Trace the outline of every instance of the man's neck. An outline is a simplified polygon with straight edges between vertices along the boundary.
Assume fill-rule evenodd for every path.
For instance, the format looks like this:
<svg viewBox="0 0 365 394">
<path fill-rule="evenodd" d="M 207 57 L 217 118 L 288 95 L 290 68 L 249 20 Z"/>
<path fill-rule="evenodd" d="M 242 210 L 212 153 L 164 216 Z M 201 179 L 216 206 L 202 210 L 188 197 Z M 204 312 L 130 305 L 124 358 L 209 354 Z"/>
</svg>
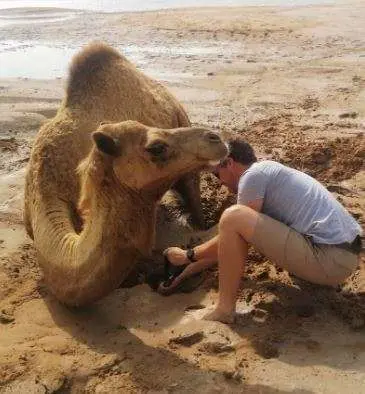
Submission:
<svg viewBox="0 0 365 394">
<path fill-rule="evenodd" d="M 236 169 L 235 173 L 236 173 L 237 180 L 238 182 L 241 177 L 247 170 L 252 164 L 253 163 L 246 165 L 239 163 L 237 163 Z"/>
</svg>

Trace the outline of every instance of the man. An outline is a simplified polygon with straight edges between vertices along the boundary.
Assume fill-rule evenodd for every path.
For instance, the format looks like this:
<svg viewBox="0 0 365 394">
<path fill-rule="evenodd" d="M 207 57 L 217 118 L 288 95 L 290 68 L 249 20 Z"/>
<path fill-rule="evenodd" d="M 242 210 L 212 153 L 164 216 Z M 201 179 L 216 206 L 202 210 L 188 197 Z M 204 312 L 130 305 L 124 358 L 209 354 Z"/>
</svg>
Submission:
<svg viewBox="0 0 365 394">
<path fill-rule="evenodd" d="M 344 281 L 357 267 L 359 254 L 361 250 L 361 227 L 354 219 L 323 185 L 304 173 L 275 162 L 266 160 L 258 162 L 252 147 L 242 139 L 237 137 L 229 141 L 230 155 L 214 169 L 215 175 L 233 192 L 237 193 L 237 204 L 226 209 L 220 218 L 218 235 L 207 242 L 187 251 L 176 247 L 169 248 L 163 252 L 171 264 L 178 265 L 189 264 L 169 287 L 160 286 L 160 292 L 170 292 L 186 278 L 219 262 L 219 301 L 214 311 L 205 316 L 206 319 L 230 323 L 234 320 L 237 293 L 248 250 L 248 245 L 251 244 L 274 263 L 296 276 L 316 284 L 334 286 Z"/>
</svg>

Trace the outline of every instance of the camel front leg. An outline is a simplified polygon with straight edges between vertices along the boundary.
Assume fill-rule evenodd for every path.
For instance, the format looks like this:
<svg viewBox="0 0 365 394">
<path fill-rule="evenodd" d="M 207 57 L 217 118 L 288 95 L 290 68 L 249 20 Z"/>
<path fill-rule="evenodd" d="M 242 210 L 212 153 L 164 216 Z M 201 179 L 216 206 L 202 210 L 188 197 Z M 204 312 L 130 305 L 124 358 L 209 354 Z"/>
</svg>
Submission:
<svg viewBox="0 0 365 394">
<path fill-rule="evenodd" d="M 199 173 L 192 173 L 183 177 L 174 185 L 174 189 L 180 194 L 184 201 L 186 205 L 188 210 L 191 214 L 193 225 L 200 229 L 206 229 L 206 223 L 204 218 L 201 199 L 200 188 L 200 177 Z"/>
</svg>

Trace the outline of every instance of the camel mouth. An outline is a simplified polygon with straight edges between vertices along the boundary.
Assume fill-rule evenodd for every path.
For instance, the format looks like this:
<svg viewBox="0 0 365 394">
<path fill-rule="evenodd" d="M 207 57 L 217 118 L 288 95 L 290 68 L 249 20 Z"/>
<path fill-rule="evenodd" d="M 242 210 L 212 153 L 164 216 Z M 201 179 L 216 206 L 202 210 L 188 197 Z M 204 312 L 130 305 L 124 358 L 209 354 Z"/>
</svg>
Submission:
<svg viewBox="0 0 365 394">
<path fill-rule="evenodd" d="M 214 166 L 214 167 L 219 165 L 221 161 L 222 160 L 210 160 L 208 163 L 209 166 Z"/>
</svg>

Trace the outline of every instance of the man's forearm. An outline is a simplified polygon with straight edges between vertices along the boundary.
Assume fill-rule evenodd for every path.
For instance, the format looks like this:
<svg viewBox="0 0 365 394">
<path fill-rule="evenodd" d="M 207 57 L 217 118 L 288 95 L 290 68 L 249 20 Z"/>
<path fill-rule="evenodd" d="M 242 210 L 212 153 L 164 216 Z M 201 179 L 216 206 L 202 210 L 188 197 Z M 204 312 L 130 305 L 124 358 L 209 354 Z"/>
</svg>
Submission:
<svg viewBox="0 0 365 394">
<path fill-rule="evenodd" d="M 182 273 L 180 274 L 179 279 L 181 280 L 189 277 L 193 275 L 211 267 L 212 267 L 217 264 L 217 261 L 210 260 L 206 259 L 202 259 L 195 262 L 193 263 L 188 265 Z"/>
<path fill-rule="evenodd" d="M 218 260 L 218 250 L 219 236 L 217 235 L 208 241 L 194 248 L 195 254 L 195 256 L 198 261 L 203 260 L 207 262 L 208 263 L 217 262 Z"/>
</svg>

